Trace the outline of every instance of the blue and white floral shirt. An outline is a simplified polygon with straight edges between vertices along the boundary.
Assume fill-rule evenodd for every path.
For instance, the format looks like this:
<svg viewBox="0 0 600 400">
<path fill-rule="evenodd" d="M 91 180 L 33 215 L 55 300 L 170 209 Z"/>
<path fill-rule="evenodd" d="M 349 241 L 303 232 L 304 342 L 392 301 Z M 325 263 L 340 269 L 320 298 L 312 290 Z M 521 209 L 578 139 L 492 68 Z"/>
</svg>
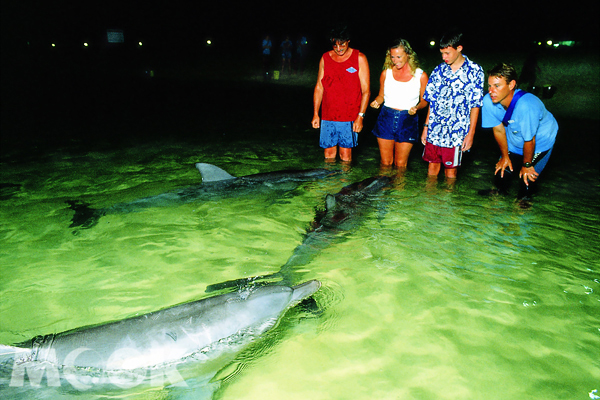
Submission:
<svg viewBox="0 0 600 400">
<path fill-rule="evenodd" d="M 450 148 L 461 146 L 470 128 L 470 114 L 472 108 L 482 107 L 484 75 L 482 67 L 472 62 L 466 56 L 463 65 L 454 73 L 450 66 L 444 63 L 437 66 L 431 74 L 425 90 L 424 99 L 430 103 L 430 114 L 427 141 L 437 146 Z"/>
</svg>

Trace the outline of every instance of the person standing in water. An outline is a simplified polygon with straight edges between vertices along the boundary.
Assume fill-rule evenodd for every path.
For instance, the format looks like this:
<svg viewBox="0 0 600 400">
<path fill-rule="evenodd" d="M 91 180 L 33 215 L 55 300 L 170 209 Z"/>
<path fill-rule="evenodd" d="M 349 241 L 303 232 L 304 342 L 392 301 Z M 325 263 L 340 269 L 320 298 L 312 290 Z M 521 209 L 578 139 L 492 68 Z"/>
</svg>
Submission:
<svg viewBox="0 0 600 400">
<path fill-rule="evenodd" d="M 339 154 L 342 161 L 348 162 L 352 161 L 352 148 L 357 146 L 358 134 L 363 128 L 363 120 L 370 97 L 370 79 L 368 62 L 366 56 L 357 50 L 350 47 L 350 36 L 346 27 L 331 31 L 330 39 L 333 49 L 322 56 L 319 65 L 318 76 L 313 98 L 314 112 L 312 122 L 313 129 L 320 129 L 320 147 L 324 148 L 324 155 L 327 160 L 335 160 L 339 147 Z"/>
<path fill-rule="evenodd" d="M 419 136 L 417 111 L 426 107 L 428 103 L 423 98 L 428 79 L 427 75 L 419 66 L 416 54 L 406 40 L 400 38 L 388 48 L 384 65 L 380 78 L 380 88 L 378 96 L 369 105 L 377 110 L 383 105 L 372 133 L 377 137 L 380 153 L 382 167 L 388 167 L 393 164 L 399 169 L 405 169 L 407 166 L 409 154 Z"/>
<path fill-rule="evenodd" d="M 461 165 L 462 152 L 469 151 L 472 146 L 483 96 L 484 73 L 482 68 L 463 55 L 462 33 L 450 33 L 443 36 L 439 46 L 443 62 L 435 68 L 431 75 L 425 91 L 424 98 L 430 105 L 421 138 L 424 148 L 423 159 L 429 163 L 428 170 L 428 176 L 437 176 L 443 163 L 446 178 L 455 179 L 457 175 L 457 168 Z"/>
<path fill-rule="evenodd" d="M 549 160 L 554 145 L 558 130 L 558 125 L 554 117 L 545 107 L 542 101 L 534 95 L 517 88 L 517 72 L 513 65 L 503 63 L 497 65 L 489 71 L 488 82 L 489 86 L 488 93 L 483 99 L 482 128 L 492 128 L 496 140 L 499 146 L 501 156 L 495 167 L 496 184 L 500 193 L 505 194 L 508 190 L 514 167 L 519 171 L 519 177 L 522 183 L 518 195 L 518 199 L 529 199 L 533 191 L 532 187 Z"/>
</svg>

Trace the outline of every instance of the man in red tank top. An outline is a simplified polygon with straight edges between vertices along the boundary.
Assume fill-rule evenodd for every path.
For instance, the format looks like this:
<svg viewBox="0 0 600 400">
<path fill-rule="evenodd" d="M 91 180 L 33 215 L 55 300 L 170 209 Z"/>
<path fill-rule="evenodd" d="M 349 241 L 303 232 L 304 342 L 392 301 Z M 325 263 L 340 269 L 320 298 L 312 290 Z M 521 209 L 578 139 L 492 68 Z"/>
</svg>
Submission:
<svg viewBox="0 0 600 400">
<path fill-rule="evenodd" d="M 350 41 L 348 32 L 344 29 L 332 31 L 331 38 L 333 50 L 326 52 L 320 60 L 318 77 L 314 92 L 314 113 L 311 126 L 316 129 L 320 128 L 320 145 L 324 150 L 325 159 L 336 159 L 338 146 L 341 160 L 349 162 L 352 158 L 352 148 L 357 146 L 358 132 L 362 131 L 364 114 L 368 105 L 370 94 L 370 80 L 368 63 L 366 56 L 355 49 L 349 47 Z"/>
</svg>

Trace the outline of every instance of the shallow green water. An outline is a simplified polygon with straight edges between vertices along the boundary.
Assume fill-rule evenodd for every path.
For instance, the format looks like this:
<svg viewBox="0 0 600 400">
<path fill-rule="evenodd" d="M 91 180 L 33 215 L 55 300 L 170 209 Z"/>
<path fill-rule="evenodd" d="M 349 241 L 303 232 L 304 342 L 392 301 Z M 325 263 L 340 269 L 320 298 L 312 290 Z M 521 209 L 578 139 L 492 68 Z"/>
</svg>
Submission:
<svg viewBox="0 0 600 400">
<path fill-rule="evenodd" d="M 309 264 L 293 272 L 298 282 L 318 278 L 324 287 L 314 296 L 321 312 L 315 314 L 298 309 L 288 311 L 278 327 L 241 354 L 219 374 L 220 386 L 214 395 L 215 399 L 484 399 L 588 399 L 600 385 L 600 309 L 598 173 L 591 168 L 573 178 L 573 171 L 548 168 L 547 183 L 531 209 L 523 210 L 511 199 L 478 197 L 477 190 L 489 184 L 492 159 L 467 163 L 456 185 L 426 181 L 426 168 L 416 154 L 405 177 L 375 199 L 362 223 L 316 256 Z M 40 159 L 21 162 L 13 158 L 2 164 L 2 181 L 21 183 L 2 202 L 1 214 L 0 343 L 11 344 L 39 335 L 120 319 L 208 296 L 204 291 L 209 284 L 278 271 L 299 244 L 326 193 L 334 193 L 347 184 L 379 173 L 377 148 L 365 145 L 355 166 L 337 176 L 304 184 L 291 191 L 197 202 L 175 207 L 150 209 L 138 213 L 107 215 L 91 230 L 68 228 L 73 213 L 64 201 L 81 198 L 98 208 L 198 183 L 199 177 L 193 162 L 210 162 L 238 176 L 281 169 L 323 167 L 321 153 L 310 140 L 288 141 L 273 152 L 271 142 L 242 141 L 226 146 L 153 143 L 141 146 L 88 153 L 53 150 Z M 30 390 L 0 387 L 8 395 L 44 398 L 50 394 L 80 398 L 116 396 L 133 399 L 196 398 L 204 385 L 190 377 L 182 387 L 135 388 L 103 394 L 45 388 Z M 327 168 L 344 169 L 336 164 Z"/>
</svg>

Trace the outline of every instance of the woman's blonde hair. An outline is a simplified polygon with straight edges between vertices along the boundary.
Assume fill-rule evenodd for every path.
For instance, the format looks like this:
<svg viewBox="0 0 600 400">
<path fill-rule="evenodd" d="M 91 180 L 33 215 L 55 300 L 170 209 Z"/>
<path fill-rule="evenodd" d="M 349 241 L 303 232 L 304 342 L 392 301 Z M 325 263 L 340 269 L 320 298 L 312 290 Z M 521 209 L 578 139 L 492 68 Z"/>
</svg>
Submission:
<svg viewBox="0 0 600 400">
<path fill-rule="evenodd" d="M 416 54 L 408 42 L 404 39 L 398 39 L 387 49 L 385 61 L 383 66 L 383 70 L 392 69 L 394 65 L 391 59 L 391 50 L 399 48 L 403 49 L 406 54 L 408 58 L 408 63 L 413 75 L 418 67 L 419 69 L 419 62 Z"/>
</svg>

